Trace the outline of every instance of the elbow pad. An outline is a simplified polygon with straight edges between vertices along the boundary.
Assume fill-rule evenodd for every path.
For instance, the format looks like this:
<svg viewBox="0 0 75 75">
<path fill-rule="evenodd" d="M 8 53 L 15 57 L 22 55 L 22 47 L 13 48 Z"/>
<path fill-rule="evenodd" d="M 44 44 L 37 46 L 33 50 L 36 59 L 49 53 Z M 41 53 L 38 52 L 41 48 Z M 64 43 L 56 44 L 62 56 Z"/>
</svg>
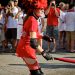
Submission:
<svg viewBox="0 0 75 75">
<path fill-rule="evenodd" d="M 30 41 L 30 45 L 33 49 L 37 49 L 38 45 L 36 38 L 31 38 Z"/>
<path fill-rule="evenodd" d="M 51 38 L 47 35 L 43 35 L 45 36 L 42 36 L 42 39 L 49 42 L 53 42 L 53 38 Z"/>
</svg>

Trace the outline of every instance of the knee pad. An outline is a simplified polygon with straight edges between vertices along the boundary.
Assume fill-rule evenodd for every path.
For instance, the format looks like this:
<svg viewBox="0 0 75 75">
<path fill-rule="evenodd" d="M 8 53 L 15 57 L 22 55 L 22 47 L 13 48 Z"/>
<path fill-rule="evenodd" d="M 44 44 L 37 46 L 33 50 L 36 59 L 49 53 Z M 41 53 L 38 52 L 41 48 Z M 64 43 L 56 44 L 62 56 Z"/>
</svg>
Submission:
<svg viewBox="0 0 75 75">
<path fill-rule="evenodd" d="M 36 70 L 30 70 L 31 75 L 44 75 L 44 73 L 40 70 L 42 69 L 38 69 Z"/>
</svg>

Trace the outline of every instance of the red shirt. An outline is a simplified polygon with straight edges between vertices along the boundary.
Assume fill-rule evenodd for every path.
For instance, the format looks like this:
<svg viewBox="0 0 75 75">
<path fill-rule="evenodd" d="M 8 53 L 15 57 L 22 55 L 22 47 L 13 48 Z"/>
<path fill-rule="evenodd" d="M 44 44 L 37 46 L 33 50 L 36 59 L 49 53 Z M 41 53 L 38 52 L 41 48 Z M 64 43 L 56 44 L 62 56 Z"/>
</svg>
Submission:
<svg viewBox="0 0 75 75">
<path fill-rule="evenodd" d="M 57 26 L 58 24 L 58 17 L 56 16 L 54 8 L 50 8 L 50 10 L 48 14 L 47 21 L 47 25 L 48 25 L 51 26 L 49 25 Z M 57 11 L 60 15 L 60 9 L 58 8 L 56 8 Z"/>
<path fill-rule="evenodd" d="M 24 24 L 23 31 L 24 35 L 22 36 L 22 40 L 23 38 L 25 43 L 30 43 L 30 32 L 36 32 L 37 39 L 39 34 L 38 29 L 38 23 L 36 19 L 34 18 L 36 17 L 30 16 L 26 22 Z"/>
<path fill-rule="evenodd" d="M 29 58 L 36 59 L 36 55 L 35 54 L 36 50 L 31 47 L 30 44 L 30 32 L 33 32 L 31 31 L 36 32 L 36 35 L 38 37 L 37 35 L 39 35 L 38 30 L 38 23 L 34 16 L 30 16 L 24 24 L 23 30 L 23 34 L 18 44 L 16 51 L 17 56 L 21 57 L 25 57 Z"/>
</svg>

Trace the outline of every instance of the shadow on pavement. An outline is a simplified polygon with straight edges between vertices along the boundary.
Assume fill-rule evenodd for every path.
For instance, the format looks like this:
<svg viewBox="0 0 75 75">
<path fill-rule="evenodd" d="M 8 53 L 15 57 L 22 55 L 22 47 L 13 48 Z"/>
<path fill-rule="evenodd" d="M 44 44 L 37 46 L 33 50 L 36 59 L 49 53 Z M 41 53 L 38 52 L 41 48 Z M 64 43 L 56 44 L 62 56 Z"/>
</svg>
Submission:
<svg viewBox="0 0 75 75">
<path fill-rule="evenodd" d="M 65 64 L 59 63 L 61 64 L 56 63 L 52 64 L 54 63 L 49 64 L 51 63 L 40 63 L 42 69 L 43 68 L 47 68 L 52 69 L 56 69 L 60 68 L 58 69 L 63 68 L 69 68 L 72 69 L 70 68 L 75 69 L 75 64 Z M 15 67 L 20 66 L 26 66 L 26 64 L 7 64 L 11 66 L 17 66 Z"/>
</svg>

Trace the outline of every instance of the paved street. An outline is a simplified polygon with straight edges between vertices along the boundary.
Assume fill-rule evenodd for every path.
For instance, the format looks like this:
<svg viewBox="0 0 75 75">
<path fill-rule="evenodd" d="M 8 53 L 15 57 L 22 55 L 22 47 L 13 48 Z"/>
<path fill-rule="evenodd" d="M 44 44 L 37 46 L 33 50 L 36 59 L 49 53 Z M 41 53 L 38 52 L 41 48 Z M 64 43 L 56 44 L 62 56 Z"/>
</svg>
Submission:
<svg viewBox="0 0 75 75">
<path fill-rule="evenodd" d="M 21 59 L 17 57 L 12 53 L 0 53 L 0 75 L 29 75 L 29 73 L 28 69 L 22 60 L 23 59 Z M 38 60 L 41 66 L 43 71 L 45 74 L 46 75 L 75 75 L 75 64 L 69 63 L 64 62 L 55 60 L 51 61 L 53 60 L 49 61 L 46 61 L 41 55 L 37 55 Z M 58 57 L 65 57 L 75 59 L 75 53 L 70 53 L 59 52 L 55 53 L 52 53 L 53 56 Z"/>
<path fill-rule="evenodd" d="M 17 57 L 17 56 L 14 55 L 14 53 L 10 53 L 9 51 L 11 50 L 9 50 L 5 53 L 1 52 L 1 49 L 0 52 L 0 75 L 29 75 L 29 73 L 28 69 L 26 65 L 22 60 L 22 59 Z M 45 74 L 43 75 L 75 75 L 75 64 L 64 62 L 56 60 L 54 60 L 46 61 L 42 56 L 37 54 L 37 58 L 41 66 L 43 71 Z M 57 50 L 56 53 L 50 53 L 55 57 L 65 57 L 75 59 L 75 53 L 70 53 L 65 50 Z M 47 42 L 43 41 L 43 46 L 46 51 L 47 48 Z M 7 53 L 8 51 L 9 53 Z M 51 46 L 52 48 L 52 45 Z"/>
</svg>

